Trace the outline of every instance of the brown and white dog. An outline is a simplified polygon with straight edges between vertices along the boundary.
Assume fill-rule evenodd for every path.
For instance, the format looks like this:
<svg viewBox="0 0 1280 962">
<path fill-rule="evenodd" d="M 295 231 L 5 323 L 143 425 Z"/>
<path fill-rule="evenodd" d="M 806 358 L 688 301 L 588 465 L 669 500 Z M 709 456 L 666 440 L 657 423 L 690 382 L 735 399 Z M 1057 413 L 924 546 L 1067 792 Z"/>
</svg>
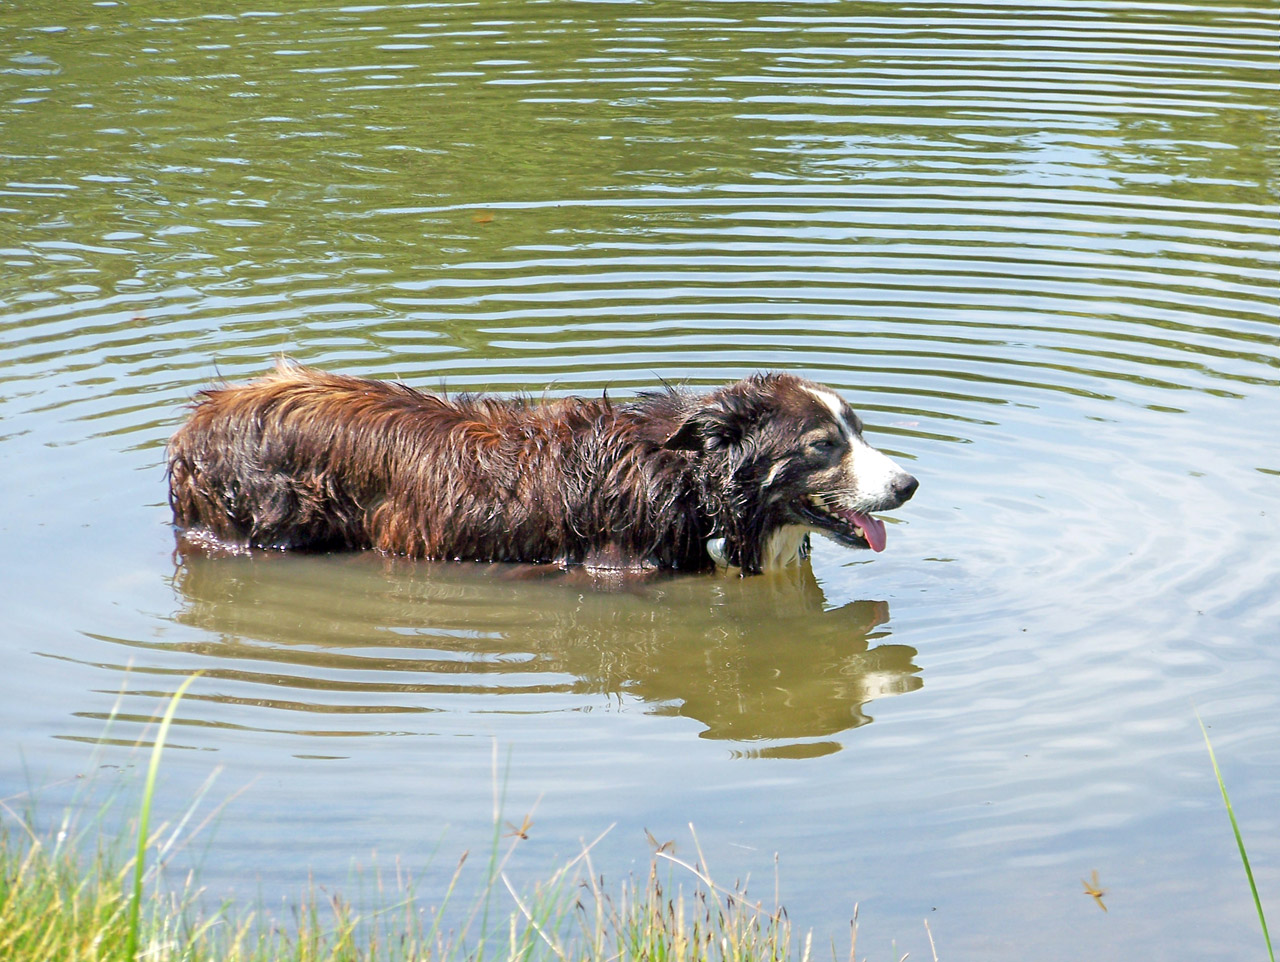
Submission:
<svg viewBox="0 0 1280 962">
<path fill-rule="evenodd" d="M 437 397 L 391 382 L 342 376 L 282 363 L 272 373 L 248 384 L 208 390 L 168 446 L 170 500 L 176 523 L 189 541 L 232 548 L 327 550 L 375 548 L 385 553 L 427 559 L 550 563 L 616 569 L 708 570 L 718 566 L 754 573 L 795 563 L 807 554 L 809 532 L 820 532 L 847 546 L 883 551 L 886 526 L 870 513 L 896 508 L 913 496 L 919 482 L 863 440 L 861 422 L 836 392 L 786 373 L 759 374 L 704 395 L 670 388 L 625 403 L 573 397 L 544 402 L 481 396 Z"/>
</svg>

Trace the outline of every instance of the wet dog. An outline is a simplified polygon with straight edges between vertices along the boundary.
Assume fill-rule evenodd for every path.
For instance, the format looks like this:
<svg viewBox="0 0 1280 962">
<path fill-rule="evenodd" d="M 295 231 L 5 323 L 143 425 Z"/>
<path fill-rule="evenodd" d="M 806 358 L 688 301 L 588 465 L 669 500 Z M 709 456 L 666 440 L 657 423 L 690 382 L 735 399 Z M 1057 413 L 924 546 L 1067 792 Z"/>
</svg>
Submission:
<svg viewBox="0 0 1280 962">
<path fill-rule="evenodd" d="M 189 543 L 240 549 L 321 550 L 368 549 L 423 559 L 528 562 L 611 569 L 709 570 L 718 566 L 753 574 L 796 563 L 807 554 L 809 534 L 816 531 L 852 548 L 885 549 L 885 524 L 871 513 L 896 508 L 913 496 L 919 482 L 862 438 L 862 423 L 837 393 L 785 372 L 756 375 L 704 395 L 670 387 L 626 403 L 573 397 L 546 401 L 478 396 L 439 397 L 395 383 L 338 375 L 282 363 L 273 373 L 244 385 L 207 390 L 168 447 L 169 497 L 176 523 Z"/>
</svg>

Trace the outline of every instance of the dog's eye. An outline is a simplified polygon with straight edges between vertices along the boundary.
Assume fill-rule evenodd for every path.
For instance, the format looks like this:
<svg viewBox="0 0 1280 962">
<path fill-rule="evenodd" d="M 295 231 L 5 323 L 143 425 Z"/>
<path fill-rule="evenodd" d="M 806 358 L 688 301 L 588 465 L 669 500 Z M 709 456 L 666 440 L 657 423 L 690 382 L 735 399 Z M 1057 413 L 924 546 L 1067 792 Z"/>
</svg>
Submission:
<svg viewBox="0 0 1280 962">
<path fill-rule="evenodd" d="M 825 455 L 830 455 L 840 447 L 840 442 L 835 439 L 828 437 L 814 440 L 809 446 L 810 449 L 817 453 Z"/>
</svg>

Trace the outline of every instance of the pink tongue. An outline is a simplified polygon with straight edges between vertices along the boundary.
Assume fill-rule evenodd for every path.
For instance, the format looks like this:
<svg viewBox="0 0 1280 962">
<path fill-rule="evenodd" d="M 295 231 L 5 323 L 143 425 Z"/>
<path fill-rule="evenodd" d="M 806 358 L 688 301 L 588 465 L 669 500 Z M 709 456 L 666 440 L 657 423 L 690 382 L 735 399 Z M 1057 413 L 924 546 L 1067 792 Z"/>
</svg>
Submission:
<svg viewBox="0 0 1280 962">
<path fill-rule="evenodd" d="M 882 552 L 886 545 L 886 531 L 884 523 L 875 517 L 855 511 L 849 511 L 846 516 L 851 523 L 861 528 L 866 539 L 871 549 L 876 552 Z"/>
</svg>

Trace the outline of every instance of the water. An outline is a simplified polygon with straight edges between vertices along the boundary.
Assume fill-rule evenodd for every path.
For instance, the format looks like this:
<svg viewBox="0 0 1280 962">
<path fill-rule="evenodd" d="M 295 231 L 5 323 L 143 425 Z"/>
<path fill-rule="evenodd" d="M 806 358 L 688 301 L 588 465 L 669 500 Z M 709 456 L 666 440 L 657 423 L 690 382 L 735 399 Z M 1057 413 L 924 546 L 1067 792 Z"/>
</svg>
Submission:
<svg viewBox="0 0 1280 962">
<path fill-rule="evenodd" d="M 513 870 L 516 880 L 543 877 L 612 824 L 593 860 L 613 880 L 648 865 L 645 829 L 691 855 L 690 821 L 714 873 L 771 898 L 774 872 L 793 919 L 826 945 L 860 903 L 862 954 L 931 958 L 921 920 L 927 917 L 944 959 L 1256 958 L 1262 939 L 1194 716 L 1209 723 L 1269 914 L 1280 918 L 1280 658 L 1280 390 L 1274 8 L 1261 2 L 1142 4 L 478 4 L 367 6 L 23 4 L 0 10 L 0 304 L 0 602 L 3 606 L 0 796 L 55 817 L 83 780 L 130 790 L 156 703 L 192 670 L 205 672 L 181 707 L 161 791 L 171 817 L 218 770 L 201 812 L 226 804 L 188 849 L 207 887 L 276 900 L 317 881 L 352 889 L 354 866 L 404 862 L 427 897 L 443 888 L 461 851 L 485 849 L 499 790 L 504 821 L 534 820 Z M 625 395 L 667 379 L 712 386 L 761 368 L 785 368 L 834 386 L 862 413 L 871 438 L 923 480 L 874 559 L 819 541 L 810 568 L 791 578 L 685 578 L 622 587 L 490 567 L 410 564 L 368 556 L 175 561 L 163 479 L 163 444 L 200 386 L 260 374 L 280 352 L 331 369 L 458 389 Z M 1108 892 L 1103 914 L 1080 886 L 1095 868 Z"/>
</svg>

